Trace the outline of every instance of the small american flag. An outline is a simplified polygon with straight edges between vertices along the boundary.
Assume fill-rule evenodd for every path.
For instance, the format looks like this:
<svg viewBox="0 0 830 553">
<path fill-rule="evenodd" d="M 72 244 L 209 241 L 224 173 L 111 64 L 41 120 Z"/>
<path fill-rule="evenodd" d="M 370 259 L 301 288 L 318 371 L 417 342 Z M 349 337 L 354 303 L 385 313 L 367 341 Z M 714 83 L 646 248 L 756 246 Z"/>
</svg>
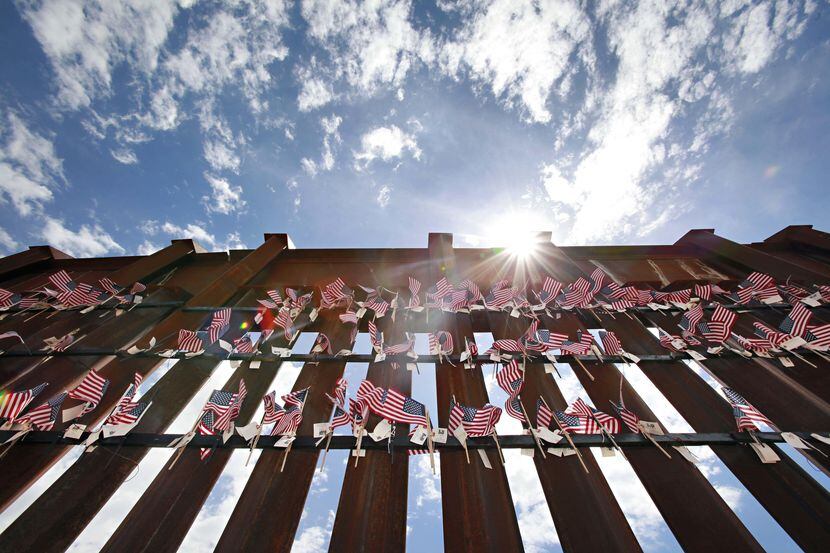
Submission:
<svg viewBox="0 0 830 553">
<path fill-rule="evenodd" d="M 353 291 L 345 285 L 345 283 L 341 277 L 338 277 L 335 281 L 329 284 L 323 289 L 321 295 L 324 308 L 325 307 L 330 307 L 335 305 L 341 301 L 347 301 L 353 297 Z"/>
<path fill-rule="evenodd" d="M 358 324 L 358 320 L 356 312 L 347 310 L 347 311 L 339 315 L 339 318 L 341 322 L 349 324 Z"/>
<path fill-rule="evenodd" d="M 666 297 L 667 301 L 675 302 L 684 304 L 688 304 L 691 300 L 691 289 L 683 289 L 685 290 L 673 291 L 668 293 Z"/>
<path fill-rule="evenodd" d="M 293 406 L 289 406 L 283 410 L 283 415 L 276 422 L 271 430 L 270 435 L 273 436 L 278 436 L 291 435 L 295 434 L 302 421 L 302 413 L 299 407 Z"/>
<path fill-rule="evenodd" d="M 300 390 L 294 391 L 281 397 L 285 405 L 292 405 L 297 407 L 302 408 L 306 400 L 309 390 L 308 386 L 305 388 Z"/>
<path fill-rule="evenodd" d="M 702 322 L 698 324 L 698 328 L 704 338 L 713 343 L 723 343 L 729 338 L 737 317 L 735 313 L 718 304 L 713 313 L 708 323 Z"/>
<path fill-rule="evenodd" d="M 197 332 L 180 328 L 178 335 L 177 344 L 177 349 L 181 351 L 192 352 L 197 352 L 203 350 L 205 346 L 202 340 L 199 336 Z"/>
<path fill-rule="evenodd" d="M 95 409 L 108 388 L 110 381 L 100 376 L 95 370 L 90 370 L 84 377 L 80 384 L 75 388 L 68 392 L 68 397 L 86 402 L 86 406 L 81 414 L 85 414 Z"/>
<path fill-rule="evenodd" d="M 634 433 L 639 433 L 640 431 L 638 424 L 640 419 L 635 413 L 627 409 L 622 403 L 616 405 L 614 402 L 610 402 L 613 409 L 629 430 Z"/>
<path fill-rule="evenodd" d="M 553 413 L 546 403 L 540 397 L 537 401 L 537 428 L 549 428 L 553 420 Z"/>
<path fill-rule="evenodd" d="M 735 335 L 736 340 L 742 348 L 748 351 L 763 352 L 767 352 L 775 347 L 770 341 L 765 338 L 747 338 L 739 335 Z"/>
<path fill-rule="evenodd" d="M 672 351 L 679 352 L 685 350 L 686 346 L 681 337 L 662 332 L 659 339 L 659 342 L 663 347 Z M 683 343 L 682 347 L 675 344 L 679 344 Z"/>
<path fill-rule="evenodd" d="M 448 355 L 452 354 L 454 347 L 452 335 L 446 331 L 439 331 L 435 333 L 430 333 L 428 337 L 430 353 L 436 355 Z"/>
<path fill-rule="evenodd" d="M 57 288 L 62 291 L 67 292 L 71 291 L 74 286 L 74 282 L 67 272 L 64 270 L 62 270 L 48 277 L 49 282 L 53 284 Z"/>
<path fill-rule="evenodd" d="M 466 350 L 469 354 L 471 358 L 478 355 L 478 348 L 474 340 L 467 337 L 465 337 L 465 342 Z"/>
<path fill-rule="evenodd" d="M 247 333 L 239 338 L 233 340 L 234 352 L 242 354 L 252 353 L 254 350 L 254 346 L 250 336 L 248 333 Z"/>
<path fill-rule="evenodd" d="M 700 285 L 702 284 L 696 284 L 694 287 L 694 294 L 699 298 L 706 301 L 710 301 L 712 297 L 712 285 L 710 284 Z"/>
<path fill-rule="evenodd" d="M 332 354 L 331 342 L 327 335 L 321 332 L 317 336 L 315 340 L 314 346 L 312 348 L 312 353 L 326 353 L 330 355 Z"/>
<path fill-rule="evenodd" d="M 560 350 L 563 354 L 580 355 L 587 355 L 591 350 L 591 346 L 593 343 L 593 337 L 588 333 L 577 330 L 577 342 L 567 340 L 560 346 Z"/>
<path fill-rule="evenodd" d="M 105 425 L 111 425 L 132 424 L 136 422 L 147 408 L 147 404 L 141 403 L 128 402 L 117 407 L 115 412 L 109 416 L 105 422 Z"/>
<path fill-rule="evenodd" d="M 576 307 L 583 307 L 589 305 L 594 295 L 591 291 L 591 283 L 583 277 L 579 277 L 576 281 L 568 286 L 563 293 L 563 298 L 556 301 L 564 308 L 569 309 Z"/>
<path fill-rule="evenodd" d="M 778 347 L 781 344 L 789 339 L 789 335 L 782 332 L 779 332 L 767 326 L 760 322 L 755 322 L 753 325 L 755 329 L 755 334 L 760 337 L 770 342 L 774 347 Z"/>
<path fill-rule="evenodd" d="M 522 423 L 527 422 L 524 411 L 520 400 L 518 396 L 508 398 L 505 403 L 505 411 L 508 415 Z"/>
<path fill-rule="evenodd" d="M 582 416 L 595 419 L 598 423 L 605 427 L 608 432 L 614 434 L 619 433 L 620 427 L 619 420 L 611 416 L 588 405 L 580 397 L 565 410 L 566 414 Z"/>
<path fill-rule="evenodd" d="M 792 336 L 800 337 L 804 335 L 808 324 L 812 316 L 812 312 L 802 303 L 799 302 L 795 304 L 790 312 L 779 326 L 779 330 Z"/>
<path fill-rule="evenodd" d="M 376 325 L 374 321 L 368 321 L 368 330 L 371 344 L 376 351 L 381 351 L 383 342 L 382 336 Z"/>
<path fill-rule="evenodd" d="M 20 301 L 20 295 L 5 289 L 0 288 L 0 307 L 4 308 L 13 306 Z"/>
<path fill-rule="evenodd" d="M 704 313 L 701 305 L 696 305 L 696 306 L 683 313 L 679 325 L 682 329 L 694 334 L 697 330 L 697 325 L 704 319 Z"/>
<path fill-rule="evenodd" d="M 467 435 L 471 437 L 477 437 L 488 436 L 492 434 L 496 424 L 500 419 L 502 410 L 488 403 L 480 408 L 469 407 L 451 400 L 448 429 L 451 433 L 460 425 L 463 427 Z"/>
<path fill-rule="evenodd" d="M 523 379 L 524 375 L 516 359 L 514 359 L 503 367 L 496 375 L 497 384 L 511 397 L 515 397 L 520 393 L 524 383 Z"/>
<path fill-rule="evenodd" d="M 66 350 L 74 341 L 74 335 L 70 334 L 67 334 L 59 339 L 52 339 L 46 340 L 47 349 L 54 352 L 62 352 Z"/>
<path fill-rule="evenodd" d="M 335 407 L 333 416 L 331 422 L 331 430 L 344 426 L 348 425 L 352 423 L 352 418 L 349 413 L 344 410 L 341 405 L 336 405 Z"/>
<path fill-rule="evenodd" d="M 758 431 L 759 429 L 755 424 L 750 416 L 738 406 L 733 406 L 733 415 L 736 421 L 737 427 L 739 431 Z"/>
<path fill-rule="evenodd" d="M 738 287 L 732 294 L 728 296 L 731 300 L 740 305 L 744 305 L 750 302 L 754 295 L 754 289 L 751 287 Z"/>
<path fill-rule="evenodd" d="M 269 296 L 269 300 L 259 299 L 256 301 L 261 305 L 269 309 L 278 309 L 283 302 L 278 289 L 273 290 L 269 290 L 265 293 Z"/>
<path fill-rule="evenodd" d="M 0 419 L 5 419 L 10 422 L 14 422 L 20 414 L 48 385 L 48 383 L 43 383 L 33 388 L 15 392 L 10 392 L 4 391 L 0 392 Z"/>
<path fill-rule="evenodd" d="M 596 268 L 590 276 L 591 285 L 590 292 L 593 294 L 595 294 L 601 290 L 604 286 L 606 280 L 610 281 L 611 279 L 600 268 Z"/>
<path fill-rule="evenodd" d="M 407 333 L 407 338 L 405 342 L 400 343 L 391 345 L 383 346 L 382 350 L 384 354 L 391 355 L 397 355 L 409 352 L 414 350 L 415 340 L 415 336 Z"/>
<path fill-rule="evenodd" d="M 826 351 L 830 346 L 830 324 L 825 324 L 825 325 L 809 327 L 808 328 L 805 335 L 805 340 L 807 340 L 811 349 L 824 350 Z"/>
<path fill-rule="evenodd" d="M 293 333 L 292 331 L 293 321 L 290 315 L 290 309 L 286 307 L 282 307 L 274 320 L 275 325 L 283 329 L 285 340 L 291 340 Z"/>
<path fill-rule="evenodd" d="M 554 414 L 558 421 L 563 431 L 567 432 L 581 434 L 594 433 L 596 432 L 589 432 L 588 425 L 587 424 L 590 419 L 568 414 L 561 411 L 554 411 Z"/>
<path fill-rule="evenodd" d="M 410 298 L 408 307 L 412 308 L 421 306 L 421 301 L 419 297 L 419 294 L 421 286 L 421 282 L 416 279 L 412 277 L 408 277 L 408 281 L 410 294 Z"/>
<path fill-rule="evenodd" d="M 754 423 L 762 423 L 772 427 L 773 425 L 771 421 L 759 411 L 742 396 L 732 389 L 727 387 L 722 387 L 722 390 L 726 398 L 733 407 L 740 410 L 748 420 Z M 740 420 L 739 422 L 739 430 L 744 430 L 745 428 L 740 428 Z"/>
<path fill-rule="evenodd" d="M 543 282 L 541 291 L 536 293 L 536 296 L 541 303 L 546 306 L 558 296 L 562 289 L 563 284 L 549 276 L 546 276 Z"/>
<path fill-rule="evenodd" d="M 327 398 L 334 404 L 341 407 L 345 407 L 346 394 L 348 385 L 348 381 L 342 377 L 337 379 L 336 384 L 334 391 L 334 397 L 326 393 Z"/>
<path fill-rule="evenodd" d="M 107 277 L 103 277 L 105 278 L 99 279 L 99 283 L 103 290 L 104 290 L 113 296 L 118 296 L 123 287 L 115 283 L 114 281 Z"/>
<path fill-rule="evenodd" d="M 620 341 L 617 337 L 614 332 L 608 331 L 600 331 L 599 335 L 605 351 L 606 355 L 621 355 L 623 352 L 622 346 Z"/>
<path fill-rule="evenodd" d="M 747 285 L 757 290 L 762 290 L 775 287 L 775 283 L 773 278 L 766 274 L 758 272 L 752 272 L 742 284 L 742 286 Z"/>
<path fill-rule="evenodd" d="M 52 430 L 60 412 L 60 408 L 67 396 L 65 391 L 54 398 L 43 404 L 31 410 L 25 415 L 17 420 L 18 423 L 23 424 L 29 423 L 41 431 L 48 431 Z"/>
</svg>

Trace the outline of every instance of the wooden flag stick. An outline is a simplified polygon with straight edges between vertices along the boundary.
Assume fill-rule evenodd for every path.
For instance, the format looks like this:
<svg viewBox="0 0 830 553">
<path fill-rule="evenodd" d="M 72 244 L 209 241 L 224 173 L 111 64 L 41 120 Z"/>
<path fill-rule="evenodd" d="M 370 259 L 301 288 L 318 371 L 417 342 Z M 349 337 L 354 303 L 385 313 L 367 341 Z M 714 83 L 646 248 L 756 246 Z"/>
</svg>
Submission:
<svg viewBox="0 0 830 553">
<path fill-rule="evenodd" d="M 494 427 L 492 434 L 491 434 L 495 442 L 500 459 L 503 466 L 504 466 L 505 462 L 502 450 L 499 443 L 497 433 Z"/>
<path fill-rule="evenodd" d="M 652 435 L 641 428 L 641 433 L 659 449 L 667 458 L 671 459 L 671 455 L 654 439 Z"/>
<path fill-rule="evenodd" d="M 184 444 L 177 447 L 178 450 L 168 468 L 170 471 L 177 462 L 183 453 L 187 445 L 188 444 Z M 200 421 L 203 413 L 200 413 L 195 422 L 193 426 L 188 434 L 195 432 L 198 427 Z"/>
<path fill-rule="evenodd" d="M 286 448 L 284 456 L 281 465 L 280 472 L 283 472 L 288 456 L 292 448 L 293 439 Z M 306 397 L 302 402 L 300 406 L 300 411 L 301 417 L 306 402 L 308 391 Z M 291 435 L 296 437 L 296 428 Z"/>
<path fill-rule="evenodd" d="M 541 442 L 530 421 L 528 413 L 521 399 L 520 395 L 517 395 L 523 413 L 525 418 L 528 425 L 529 430 L 534 439 L 537 446 L 542 455 L 543 459 L 546 459 L 546 455 L 544 449 L 541 444 Z"/>
<path fill-rule="evenodd" d="M 470 459 L 466 442 L 466 437 L 463 443 L 461 443 L 461 444 L 464 450 L 466 458 L 468 464 L 470 464 Z M 454 404 L 458 404 L 455 396 L 453 393 L 452 398 Z M 463 423 L 462 426 L 463 428 Z"/>
<path fill-rule="evenodd" d="M 326 442 L 323 458 L 321 463 L 320 472 L 322 472 L 323 468 L 324 468 L 327 456 L 327 452 L 328 452 L 331 441 L 331 439 L 333 435 L 333 431 L 329 430 Z"/>
<path fill-rule="evenodd" d="M 624 452 L 616 442 L 610 433 L 604 425 L 598 420 L 596 416 L 592 413 L 592 417 L 601 429 L 604 434 L 608 437 L 612 444 L 621 454 L 624 459 L 628 460 Z"/>
<path fill-rule="evenodd" d="M 358 428 L 358 433 L 355 452 L 356 452 L 355 458 L 355 462 L 354 467 L 357 467 L 360 456 L 360 454 L 362 439 L 366 423 L 365 417 L 361 423 Z"/>
<path fill-rule="evenodd" d="M 246 460 L 245 466 L 247 466 L 252 456 L 252 454 L 257 444 L 260 437 L 262 428 L 264 424 L 264 419 L 265 415 L 263 414 L 261 421 L 258 426 L 257 433 L 251 443 L 251 447 L 249 450 L 249 454 Z"/>
<path fill-rule="evenodd" d="M 572 449 L 575 451 L 578 458 L 587 475 L 589 473 L 589 469 L 585 463 L 581 453 L 574 443 L 570 435 L 570 433 L 563 429 L 559 420 L 555 413 L 550 407 L 544 398 L 540 396 L 542 400 L 546 407 L 553 412 L 553 418 L 556 422 L 559 429 L 564 435 Z"/>
<path fill-rule="evenodd" d="M 785 350 L 787 351 L 801 360 L 814 368 L 818 368 L 817 365 L 816 365 L 809 361 L 801 355 L 798 353 L 792 350 Z"/>
<path fill-rule="evenodd" d="M 579 358 L 575 355 L 573 357 L 579 365 L 585 372 L 591 380 L 592 381 L 596 380 L 595 379 L 591 373 L 585 366 Z"/>
<path fill-rule="evenodd" d="M 427 438 L 428 448 L 430 459 L 430 464 L 434 475 L 435 473 L 434 450 L 434 446 L 432 438 L 432 429 L 428 409 L 425 408 L 425 412 L 427 432 Z"/>
</svg>

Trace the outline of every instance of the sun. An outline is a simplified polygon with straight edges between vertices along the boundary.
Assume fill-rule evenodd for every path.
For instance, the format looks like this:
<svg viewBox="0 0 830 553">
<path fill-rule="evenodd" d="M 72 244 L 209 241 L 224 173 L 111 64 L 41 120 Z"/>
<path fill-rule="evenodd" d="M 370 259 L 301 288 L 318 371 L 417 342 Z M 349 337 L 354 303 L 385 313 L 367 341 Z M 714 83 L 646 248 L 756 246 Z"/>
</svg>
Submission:
<svg viewBox="0 0 830 553">
<path fill-rule="evenodd" d="M 538 232 L 544 229 L 546 224 L 539 216 L 531 212 L 510 212 L 497 218 L 489 228 L 490 239 L 493 243 L 505 248 L 506 253 L 516 258 L 525 259 L 533 256 L 539 248 Z"/>
</svg>

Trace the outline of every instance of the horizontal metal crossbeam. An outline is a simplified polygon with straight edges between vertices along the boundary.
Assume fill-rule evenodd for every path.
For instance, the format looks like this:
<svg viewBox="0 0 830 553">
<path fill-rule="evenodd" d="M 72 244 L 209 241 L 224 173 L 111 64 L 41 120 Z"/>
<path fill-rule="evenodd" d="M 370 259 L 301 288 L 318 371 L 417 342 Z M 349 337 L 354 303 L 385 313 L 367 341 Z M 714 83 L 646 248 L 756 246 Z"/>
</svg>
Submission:
<svg viewBox="0 0 830 553">
<path fill-rule="evenodd" d="M 778 432 L 735 432 L 731 433 L 686 433 L 659 435 L 651 435 L 655 441 L 666 446 L 700 446 L 749 444 L 754 441 L 752 436 L 762 443 L 777 443 L 785 441 Z M 95 444 L 99 446 L 168 448 L 173 441 L 181 438 L 183 434 L 165 434 L 131 433 L 125 436 L 99 439 Z M 61 432 L 46 432 L 32 431 L 21 439 L 17 444 L 81 445 L 90 433 L 85 431 L 79 439 L 64 438 Z M 235 434 L 223 444 L 220 436 L 195 435 L 187 447 L 238 449 L 247 449 L 251 446 L 240 436 Z M 529 449 L 535 447 L 534 438 L 528 435 L 499 435 L 499 445 L 505 449 Z M 600 434 L 572 435 L 572 440 L 577 447 L 584 448 L 612 446 L 608 438 Z M 652 442 L 640 434 L 626 433 L 612 436 L 619 447 L 653 447 Z M 353 436 L 336 435 L 331 438 L 330 449 L 356 449 L 356 440 Z M 467 438 L 467 447 L 474 449 L 492 449 L 497 446 L 491 437 Z M 291 448 L 298 449 L 316 449 L 318 439 L 311 436 L 297 436 Z M 424 448 L 409 441 L 409 437 L 399 435 L 391 440 L 391 448 L 396 449 Z M 453 437 L 449 437 L 446 444 L 434 443 L 436 450 L 458 450 L 463 446 Z M 387 440 L 376 442 L 365 438 L 360 447 L 364 449 L 388 449 Z M 261 449 L 272 448 L 279 437 L 262 435 L 255 448 Z M 15 431 L 0 431 L 0 444 L 15 435 Z M 563 448 L 571 447 L 565 439 L 556 444 L 544 443 L 546 447 Z M 792 432 L 804 440 L 815 441 L 810 432 Z M 816 432 L 825 437 L 830 436 L 830 432 Z"/>
</svg>

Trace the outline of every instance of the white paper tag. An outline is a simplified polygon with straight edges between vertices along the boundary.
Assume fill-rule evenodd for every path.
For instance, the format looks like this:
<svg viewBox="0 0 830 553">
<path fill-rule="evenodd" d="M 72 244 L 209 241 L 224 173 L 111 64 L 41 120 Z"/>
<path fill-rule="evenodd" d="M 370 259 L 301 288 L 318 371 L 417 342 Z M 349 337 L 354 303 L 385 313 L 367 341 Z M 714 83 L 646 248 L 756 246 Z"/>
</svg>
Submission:
<svg viewBox="0 0 830 553">
<path fill-rule="evenodd" d="M 418 307 L 411 307 L 409 308 L 411 311 L 419 313 L 423 311 L 425 307 L 421 306 L 416 306 Z"/>
<path fill-rule="evenodd" d="M 322 422 L 320 423 L 315 423 L 313 426 L 313 435 L 316 439 L 324 436 L 327 434 L 330 427 L 330 422 Z"/>
<path fill-rule="evenodd" d="M 775 463 L 780 461 L 780 457 L 776 453 L 769 445 L 765 444 L 753 443 L 749 444 L 758 456 L 762 463 L 767 464 Z"/>
<path fill-rule="evenodd" d="M 762 298 L 760 301 L 765 304 L 769 304 L 782 303 L 783 299 L 780 295 L 776 294 L 769 297 Z"/>
<path fill-rule="evenodd" d="M 514 307 L 511 311 L 510 316 L 515 318 L 519 318 L 521 313 L 519 309 L 515 308 Z"/>
<path fill-rule="evenodd" d="M 640 358 L 633 354 L 626 352 L 622 352 L 622 356 L 628 359 L 635 364 L 641 362 Z"/>
<path fill-rule="evenodd" d="M 229 439 L 233 436 L 234 432 L 234 426 L 232 422 L 230 426 L 226 431 L 223 432 L 222 436 L 222 440 L 223 444 L 227 443 L 228 438 Z"/>
<path fill-rule="evenodd" d="M 337 356 L 347 356 L 352 354 L 352 351 L 348 349 L 341 349 L 334 355 Z"/>
<path fill-rule="evenodd" d="M 309 319 L 312 323 L 313 322 L 317 319 L 318 315 L 318 308 L 314 308 L 310 311 L 309 315 Z"/>
<path fill-rule="evenodd" d="M 521 455 L 524 456 L 530 457 L 534 457 L 535 449 L 521 449 Z"/>
<path fill-rule="evenodd" d="M 358 438 L 361 434 L 365 436 L 366 434 L 367 436 L 367 431 L 364 427 L 362 430 L 359 426 L 353 428 L 353 437 Z"/>
<path fill-rule="evenodd" d="M 501 361 L 501 357 L 500 354 L 496 353 L 491 353 L 489 359 L 490 357 L 490 360 L 495 362 L 499 362 Z"/>
<path fill-rule="evenodd" d="M 559 442 L 563 439 L 562 435 L 550 430 L 549 428 L 540 427 L 537 431 L 537 434 L 540 439 L 552 444 L 555 444 Z"/>
<path fill-rule="evenodd" d="M 807 343 L 803 338 L 797 336 L 789 339 L 781 344 L 780 347 L 789 351 L 802 346 Z"/>
<path fill-rule="evenodd" d="M 577 454 L 575 450 L 571 448 L 547 448 L 547 452 L 558 457 L 565 457 Z"/>
<path fill-rule="evenodd" d="M 434 428 L 433 431 L 433 442 L 443 444 L 447 443 L 448 433 L 447 428 Z"/>
<path fill-rule="evenodd" d="M 682 350 L 686 348 L 686 344 L 683 340 L 675 339 L 671 341 L 671 343 L 672 347 L 677 350 Z"/>
<path fill-rule="evenodd" d="M 86 429 L 86 425 L 80 424 L 72 424 L 66 431 L 63 436 L 64 438 L 75 439 L 79 439 L 83 433 Z"/>
<path fill-rule="evenodd" d="M 359 319 L 363 317 L 367 311 L 365 307 L 361 307 L 356 313 L 356 317 Z"/>
<path fill-rule="evenodd" d="M 477 449 L 478 454 L 482 461 L 482 462 L 487 469 L 492 469 L 492 466 L 487 455 L 485 450 L 483 449 Z"/>
<path fill-rule="evenodd" d="M 461 424 L 453 429 L 452 434 L 459 442 L 463 444 L 466 442 L 467 434 L 465 430 Z"/>
<path fill-rule="evenodd" d="M 417 372 L 418 367 L 416 363 L 407 363 L 407 370 L 411 372 Z"/>
<path fill-rule="evenodd" d="M 603 447 L 599 449 L 601 449 L 602 457 L 615 457 L 615 450 L 612 448 L 607 447 Z"/>
<path fill-rule="evenodd" d="M 546 374 L 556 374 L 556 369 L 554 365 L 549 363 L 545 363 L 544 365 L 544 369 Z"/>
<path fill-rule="evenodd" d="M 799 449 L 808 449 L 811 448 L 796 435 L 796 434 L 789 432 L 782 432 L 781 436 L 785 441 L 787 443 L 793 447 Z"/>
<path fill-rule="evenodd" d="M 249 362 L 249 369 L 251 369 L 255 370 L 260 368 L 261 362 L 260 360 L 253 360 Z"/>
<path fill-rule="evenodd" d="M 646 421 L 640 420 L 638 424 L 641 430 L 649 434 L 656 435 L 664 435 L 662 427 L 656 422 Z"/>
<path fill-rule="evenodd" d="M 427 430 L 422 426 L 418 426 L 410 439 L 411 443 L 414 443 L 418 445 L 422 445 L 426 441 L 427 437 Z"/>
<path fill-rule="evenodd" d="M 386 439 L 391 435 L 392 427 L 390 421 L 383 419 L 375 426 L 373 431 L 368 434 L 375 442 L 379 442 Z"/>
<path fill-rule="evenodd" d="M 116 436 L 123 436 L 130 432 L 134 428 L 135 424 L 122 424 L 118 425 L 105 425 L 102 430 L 104 438 L 108 438 Z"/>
<path fill-rule="evenodd" d="M 232 344 L 226 341 L 219 339 L 218 342 L 219 347 L 229 353 L 232 352 L 233 348 Z"/>
<path fill-rule="evenodd" d="M 779 360 L 784 367 L 794 367 L 794 363 L 790 357 L 786 356 L 785 356 L 778 357 Z"/>
<path fill-rule="evenodd" d="M 62 414 L 62 418 L 63 422 L 67 422 L 75 419 L 79 417 L 83 412 L 87 404 L 82 404 L 75 407 L 69 409 L 63 410 Z"/>
<path fill-rule="evenodd" d="M 697 361 L 702 361 L 707 359 L 705 356 L 698 352 L 694 350 L 689 349 L 687 352 L 691 358 Z"/>
<path fill-rule="evenodd" d="M 806 297 L 801 299 L 800 301 L 805 304 L 812 307 L 819 307 L 821 304 L 821 292 L 816 292 Z"/>
<path fill-rule="evenodd" d="M 545 355 L 550 362 L 552 363 L 556 363 L 558 362 L 555 355 L 554 356 L 553 352 L 548 351 L 550 352 L 546 352 Z"/>
<path fill-rule="evenodd" d="M 3 441 L 3 445 L 10 443 L 19 438 L 27 434 L 30 430 L 29 429 L 25 429 L 17 432 L 4 442 Z"/>
<path fill-rule="evenodd" d="M 365 457 L 366 455 L 366 449 L 361 449 L 359 452 L 359 457 Z M 351 452 L 351 456 L 353 457 L 357 457 L 358 455 L 358 451 L 356 450 L 352 450 Z"/>
<path fill-rule="evenodd" d="M 724 349 L 723 346 L 718 346 L 714 347 L 708 347 L 706 352 L 712 355 L 716 355 L 718 354 Z"/>
<path fill-rule="evenodd" d="M 416 360 L 418 359 L 418 355 L 416 352 L 412 351 L 408 351 L 406 355 L 407 355 L 407 357 L 411 359 Z"/>
<path fill-rule="evenodd" d="M 240 427 L 235 427 L 235 431 L 247 441 L 251 440 L 255 437 L 257 433 L 259 428 L 259 424 L 255 422 L 252 422 L 247 425 Z"/>
<path fill-rule="evenodd" d="M 386 357 L 386 354 L 384 353 L 378 353 L 375 358 L 373 362 L 377 363 L 385 361 Z"/>
<path fill-rule="evenodd" d="M 467 351 L 462 351 L 459 358 L 459 362 L 463 362 L 462 363 L 468 359 L 469 357 L 469 352 Z"/>
<path fill-rule="evenodd" d="M 276 448 L 285 448 L 295 440 L 295 436 L 290 435 L 281 436 L 275 443 L 274 446 Z"/>
<path fill-rule="evenodd" d="M 811 437 L 819 441 L 828 445 L 830 445 L 830 438 L 821 435 L 816 433 L 811 433 Z"/>
</svg>

